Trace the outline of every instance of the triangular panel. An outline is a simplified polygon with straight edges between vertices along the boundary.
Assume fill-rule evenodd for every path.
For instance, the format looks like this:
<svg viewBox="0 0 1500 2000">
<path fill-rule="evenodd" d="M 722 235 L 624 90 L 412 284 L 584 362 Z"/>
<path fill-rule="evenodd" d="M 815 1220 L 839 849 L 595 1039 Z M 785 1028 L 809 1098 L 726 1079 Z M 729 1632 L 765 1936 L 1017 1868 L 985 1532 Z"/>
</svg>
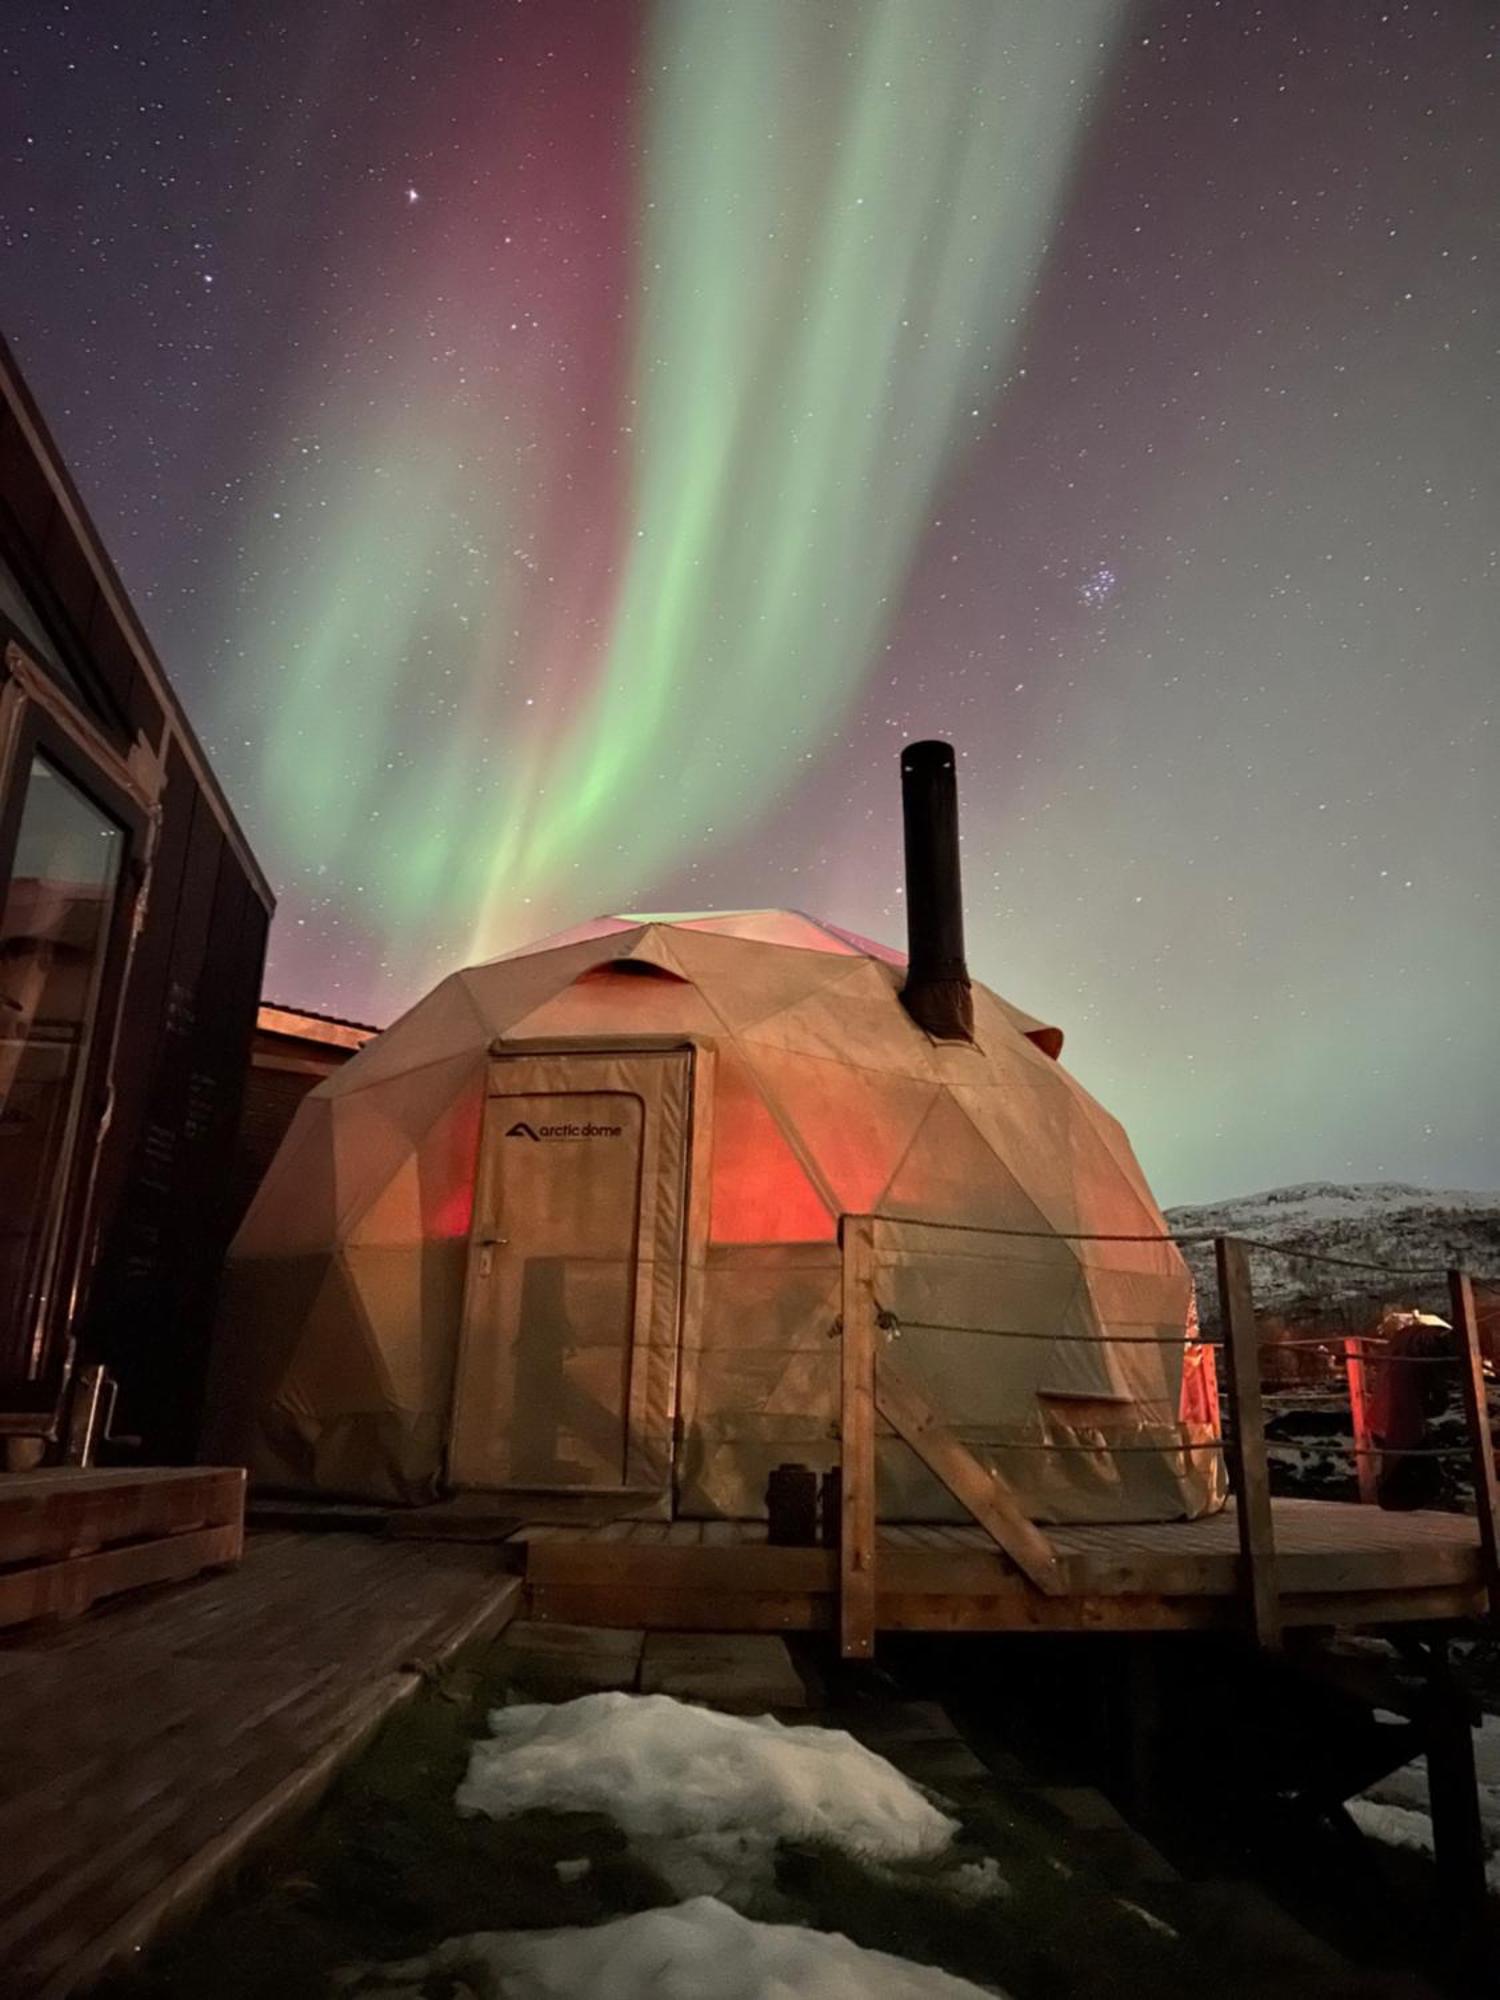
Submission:
<svg viewBox="0 0 1500 2000">
<path fill-rule="evenodd" d="M 880 1204 L 884 1214 L 967 1224 L 976 1228 L 1014 1233 L 1018 1255 L 1031 1257 L 1034 1251 L 1023 1246 L 1042 1237 L 1053 1243 L 1049 1222 L 1013 1172 L 996 1155 L 951 1093 L 945 1090 L 937 1096 L 891 1180 Z"/>
<path fill-rule="evenodd" d="M 687 919 L 674 927 L 682 931 L 708 933 L 794 949 L 819 951 L 829 955 L 844 956 L 863 955 L 858 947 L 801 912 L 785 910 L 765 910 L 749 912 L 728 912 Z"/>
<path fill-rule="evenodd" d="M 818 928 L 831 937 L 851 947 L 857 954 L 870 957 L 894 967 L 904 969 L 907 964 L 907 955 L 885 944 L 841 927 L 818 919 Z"/>
<path fill-rule="evenodd" d="M 277 1405 L 295 1415 L 314 1417 L 326 1422 L 351 1413 L 373 1414 L 392 1407 L 388 1380 L 378 1352 L 375 1338 L 338 1257 L 328 1261 L 317 1296 L 276 1396 Z"/>
<path fill-rule="evenodd" d="M 232 1258 L 279 1257 L 330 1248 L 336 1238 L 337 1214 L 332 1103 L 314 1094 L 303 1099 L 230 1248 Z"/>
<path fill-rule="evenodd" d="M 666 1035 L 719 1034 L 724 1026 L 700 992 L 679 976 L 652 978 L 604 967 L 596 968 L 513 1023 L 508 1031 L 507 1040 L 583 1037 L 613 1038 L 635 1034 Z"/>
<path fill-rule="evenodd" d="M 483 1051 L 491 1037 L 463 983 L 464 975 L 455 974 L 448 978 L 317 1087 L 316 1096 L 330 1098 L 347 1097 L 420 1065 L 466 1053 Z"/>
<path fill-rule="evenodd" d="M 842 978 L 748 1024 L 741 1032 L 746 1045 L 782 1048 L 880 1073 L 935 1080 L 939 1077 L 932 1041 L 909 1019 L 894 996 L 891 972 L 870 959 L 851 963 Z"/>
<path fill-rule="evenodd" d="M 457 1099 L 481 1088 L 487 1067 L 483 1056 L 468 1055 L 416 1069 L 335 1104 L 334 1145 L 338 1215 L 343 1230 L 367 1209 L 417 1149 L 426 1134 Z"/>
<path fill-rule="evenodd" d="M 836 1233 L 836 1221 L 785 1138 L 757 1087 L 751 1071 L 732 1046 L 724 1046 L 716 1063 L 711 1190 L 710 1238 L 720 1244 L 765 1244 L 830 1240 Z"/>
<path fill-rule="evenodd" d="M 769 1046 L 745 1043 L 743 1047 L 768 1099 L 774 1104 L 783 1124 L 796 1133 L 799 1147 L 841 1213 L 874 1213 L 940 1088 L 929 1080 L 874 1075 L 839 1063 Z"/>
<path fill-rule="evenodd" d="M 701 932 L 675 931 L 671 947 L 686 976 L 703 992 L 724 1024 L 735 1031 L 830 987 L 838 986 L 861 970 L 863 962 L 851 957 L 753 943 Z"/>
<path fill-rule="evenodd" d="M 570 985 L 585 969 L 612 961 L 639 938 L 639 932 L 624 931 L 534 954 L 490 963 L 459 975 L 492 1038 L 506 1035 L 517 1021 Z"/>
<path fill-rule="evenodd" d="M 1062 1232 L 1092 1231 L 1096 1222 L 1081 1207 L 1071 1156 L 1072 1107 L 1052 1068 L 1041 1059 L 1013 1060 L 981 1086 L 952 1085 L 953 1094 L 999 1160 L 1014 1175 L 1049 1225 Z"/>
</svg>

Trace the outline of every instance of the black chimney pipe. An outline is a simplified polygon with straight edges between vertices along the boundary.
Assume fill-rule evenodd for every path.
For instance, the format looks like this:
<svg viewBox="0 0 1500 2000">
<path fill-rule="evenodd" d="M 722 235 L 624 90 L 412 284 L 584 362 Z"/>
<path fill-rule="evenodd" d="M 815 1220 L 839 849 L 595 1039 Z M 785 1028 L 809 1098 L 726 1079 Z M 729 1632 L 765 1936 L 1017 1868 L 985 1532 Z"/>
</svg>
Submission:
<svg viewBox="0 0 1500 2000">
<path fill-rule="evenodd" d="M 973 1004 L 964 941 L 954 748 L 944 741 L 924 741 L 906 745 L 901 757 L 909 973 L 900 999 L 914 1022 L 936 1040 L 973 1042 Z"/>
</svg>

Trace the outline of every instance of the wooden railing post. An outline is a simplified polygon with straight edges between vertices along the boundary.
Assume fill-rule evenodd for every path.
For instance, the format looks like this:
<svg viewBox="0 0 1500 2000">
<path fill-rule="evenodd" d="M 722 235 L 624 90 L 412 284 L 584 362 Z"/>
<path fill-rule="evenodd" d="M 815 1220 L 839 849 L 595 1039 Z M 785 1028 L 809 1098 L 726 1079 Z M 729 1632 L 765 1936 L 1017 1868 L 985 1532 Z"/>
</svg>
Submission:
<svg viewBox="0 0 1500 2000">
<path fill-rule="evenodd" d="M 1365 1504 L 1378 1504 L 1378 1469 L 1375 1459 L 1369 1407 L 1369 1390 L 1362 1336 L 1354 1335 L 1345 1338 L 1343 1345 L 1350 1406 L 1359 1500 Z"/>
<path fill-rule="evenodd" d="M 1280 1649 L 1282 1636 L 1261 1390 L 1259 1345 L 1246 1246 L 1235 1238 L 1219 1237 L 1214 1241 L 1232 1426 L 1230 1457 L 1234 1478 L 1242 1586 L 1255 1639 L 1264 1649 Z"/>
<path fill-rule="evenodd" d="M 876 1526 L 875 1406 L 876 1331 L 874 1225 L 870 1217 L 846 1216 L 842 1220 L 841 1475 L 839 1633 L 842 1658 L 869 1659 L 874 1653 Z"/>
<path fill-rule="evenodd" d="M 1467 1431 L 1471 1446 L 1483 1573 L 1492 1614 L 1500 1612 L 1500 1484 L 1497 1480 L 1494 1443 L 1489 1420 L 1487 1394 L 1471 1277 L 1462 1271 L 1450 1270 L 1448 1277 L 1452 1321 L 1456 1340 Z"/>
</svg>

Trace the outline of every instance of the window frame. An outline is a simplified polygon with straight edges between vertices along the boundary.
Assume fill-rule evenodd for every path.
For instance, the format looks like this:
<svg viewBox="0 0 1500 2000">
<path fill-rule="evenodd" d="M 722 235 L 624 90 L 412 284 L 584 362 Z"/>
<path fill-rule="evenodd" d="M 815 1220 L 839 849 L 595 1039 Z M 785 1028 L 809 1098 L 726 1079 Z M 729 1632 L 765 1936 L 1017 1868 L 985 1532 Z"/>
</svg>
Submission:
<svg viewBox="0 0 1500 2000">
<path fill-rule="evenodd" d="M 40 754 L 125 836 L 110 915 L 95 974 L 82 1061 L 68 1113 L 57 1179 L 52 1191 L 41 1275 L 41 1305 L 29 1334 L 27 1374 L 0 1383 L 0 1434 L 55 1435 L 72 1361 L 72 1331 L 82 1303 L 93 1189 L 112 1104 L 112 1075 L 135 935 L 143 909 L 159 808 L 144 771 L 133 768 L 71 703 L 47 671 L 13 642 L 6 645 L 0 687 L 0 898 L 11 882 L 33 761 Z"/>
</svg>

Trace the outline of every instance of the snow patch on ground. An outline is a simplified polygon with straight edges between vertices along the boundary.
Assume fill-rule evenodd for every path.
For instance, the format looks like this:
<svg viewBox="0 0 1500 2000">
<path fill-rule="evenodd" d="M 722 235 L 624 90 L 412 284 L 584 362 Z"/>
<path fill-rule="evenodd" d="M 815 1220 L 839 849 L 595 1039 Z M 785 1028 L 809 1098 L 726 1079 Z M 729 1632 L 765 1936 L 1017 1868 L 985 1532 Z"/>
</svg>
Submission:
<svg viewBox="0 0 1500 2000">
<path fill-rule="evenodd" d="M 772 1879 L 774 1850 L 780 1841 L 826 1841 L 863 1860 L 885 1863 L 925 1859 L 946 1849 L 958 1827 L 895 1768 L 842 1731 L 719 1714 L 660 1695 L 636 1696 L 609 1691 L 557 1705 L 521 1705 L 492 1712 L 490 1739 L 476 1744 L 456 1801 L 460 1811 L 504 1819 L 531 1809 L 603 1812 L 630 1836 L 632 1846 L 682 1897 L 714 1895 L 741 1902 Z"/>
<path fill-rule="evenodd" d="M 646 1911 L 595 1927 L 526 1933 L 488 1933 L 449 1940 L 430 1955 L 368 1975 L 348 1990 L 363 2000 L 420 2000 L 424 1980 L 437 1973 L 463 1980 L 484 2000 L 801 2000 L 987 2000 L 987 1990 L 939 1970 L 859 1947 L 843 1936 L 749 1921 L 713 1898 L 700 1897 L 668 1909 Z"/>
<path fill-rule="evenodd" d="M 961 1902 L 976 1903 L 997 1899 L 1007 1899 L 1014 1893 L 1011 1885 L 1001 1873 L 998 1864 L 992 1856 L 961 1863 L 943 1878 L 945 1885 Z"/>
<path fill-rule="evenodd" d="M 1429 1807 L 1425 1759 L 1418 1759 L 1378 1782 L 1365 1796 L 1348 1802 L 1350 1815 L 1365 1834 L 1389 1844 L 1432 1854 L 1433 1830 Z M 1500 1896 L 1500 1717 L 1486 1714 L 1475 1734 L 1474 1743 L 1481 1818 L 1487 1851 L 1486 1874 L 1490 1891 Z"/>
</svg>

